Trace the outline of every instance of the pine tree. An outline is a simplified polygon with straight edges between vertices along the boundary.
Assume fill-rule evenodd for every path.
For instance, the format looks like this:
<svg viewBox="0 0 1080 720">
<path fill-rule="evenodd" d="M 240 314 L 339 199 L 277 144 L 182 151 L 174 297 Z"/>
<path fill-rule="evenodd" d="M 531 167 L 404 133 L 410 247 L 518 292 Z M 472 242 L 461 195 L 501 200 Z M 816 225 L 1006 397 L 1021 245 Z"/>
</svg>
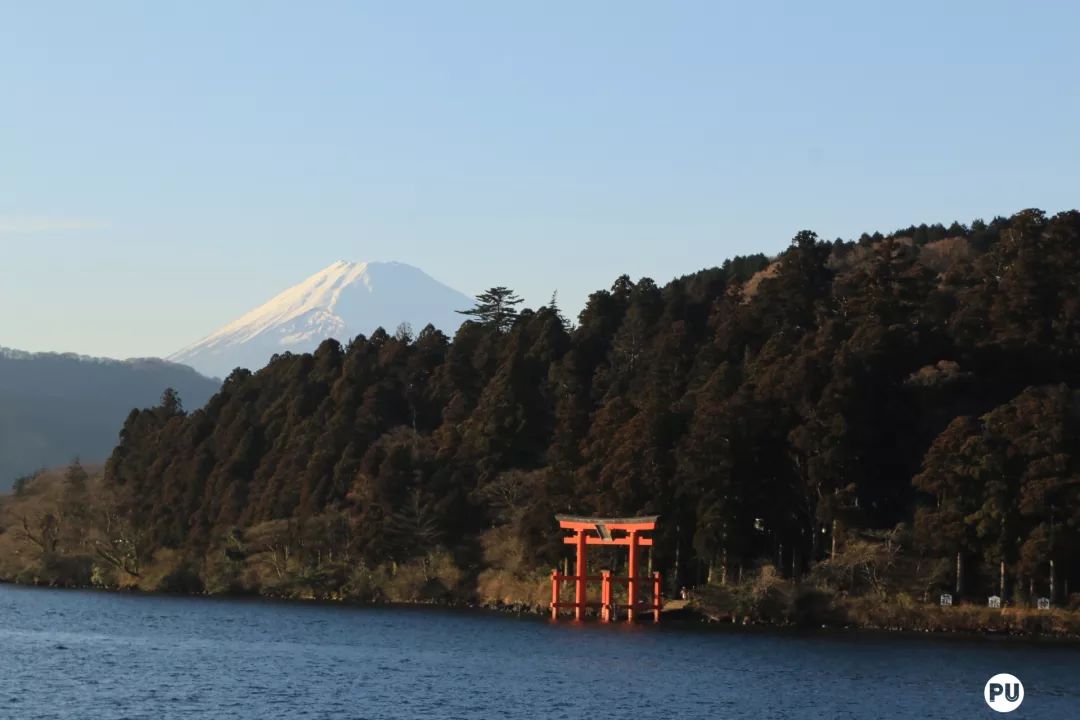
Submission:
<svg viewBox="0 0 1080 720">
<path fill-rule="evenodd" d="M 68 467 L 65 473 L 65 486 L 68 491 L 74 493 L 81 493 L 85 491 L 89 475 L 81 463 L 80 459 L 77 455 Z"/>
<path fill-rule="evenodd" d="M 183 404 L 178 392 L 169 386 L 162 394 L 159 405 L 165 417 L 170 417 L 184 414 Z"/>
<path fill-rule="evenodd" d="M 500 332 L 504 332 L 512 326 L 518 315 L 516 308 L 522 301 L 512 290 L 503 286 L 496 286 L 478 295 L 476 304 L 472 309 L 456 311 L 460 314 L 476 318 L 481 324 L 491 327 Z"/>
</svg>

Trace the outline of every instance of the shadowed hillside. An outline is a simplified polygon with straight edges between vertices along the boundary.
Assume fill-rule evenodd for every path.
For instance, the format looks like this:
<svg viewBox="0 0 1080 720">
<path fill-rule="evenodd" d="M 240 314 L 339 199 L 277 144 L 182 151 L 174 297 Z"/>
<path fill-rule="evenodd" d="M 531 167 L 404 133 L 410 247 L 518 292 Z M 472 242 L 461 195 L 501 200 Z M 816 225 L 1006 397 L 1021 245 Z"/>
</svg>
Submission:
<svg viewBox="0 0 1080 720">
<path fill-rule="evenodd" d="M 120 361 L 52 353 L 28 353 L 0 348 L 0 488 L 9 488 L 16 478 L 44 467 L 67 464 L 75 456 L 103 462 L 117 442 L 119 430 L 128 414 L 134 407 L 146 407 L 156 403 L 167 386 L 175 388 L 190 408 L 200 407 L 220 386 L 218 382 L 202 376 L 185 366 L 153 359 Z"/>
</svg>

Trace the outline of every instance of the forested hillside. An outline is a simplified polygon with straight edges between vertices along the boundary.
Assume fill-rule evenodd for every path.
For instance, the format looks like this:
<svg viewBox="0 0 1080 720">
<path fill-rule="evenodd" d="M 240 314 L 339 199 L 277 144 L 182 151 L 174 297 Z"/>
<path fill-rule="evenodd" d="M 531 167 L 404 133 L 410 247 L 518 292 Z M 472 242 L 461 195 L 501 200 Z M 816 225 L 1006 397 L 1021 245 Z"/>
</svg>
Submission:
<svg viewBox="0 0 1080 720">
<path fill-rule="evenodd" d="M 494 287 L 452 339 L 430 328 L 323 343 L 314 354 L 276 356 L 259 372 L 236 370 L 204 408 L 185 414 L 170 396 L 158 407 L 131 413 L 105 471 L 104 486 L 119 497 L 134 539 L 131 552 L 145 560 L 164 547 L 211 587 L 253 590 L 270 581 L 300 583 L 313 594 L 376 594 L 378 581 L 412 568 L 439 587 L 512 597 L 508 582 L 543 588 L 543 573 L 562 557 L 552 514 L 561 512 L 662 516 L 652 560 L 671 587 L 732 583 L 768 564 L 770 577 L 819 580 L 852 593 L 904 594 L 930 601 L 943 590 L 977 598 L 1003 590 L 1009 604 L 1053 592 L 1056 603 L 1080 587 L 1080 393 L 1080 212 L 1046 216 L 1031 210 L 987 223 L 923 226 L 830 243 L 802 231 L 780 257 L 744 256 L 661 285 L 624 276 L 592 295 L 574 325 L 554 305 L 517 312 L 510 291 Z"/>
<path fill-rule="evenodd" d="M 172 386 L 181 392 L 191 408 L 199 407 L 216 391 L 221 383 L 202 376 L 187 366 L 155 359 L 116 360 L 55 353 L 31 353 L 0 347 L 0 489 L 8 489 L 16 479 L 39 469 L 69 463 L 75 455 L 91 461 L 105 461 L 116 443 L 118 429 L 131 408 L 155 402 L 165 388 Z"/>
</svg>

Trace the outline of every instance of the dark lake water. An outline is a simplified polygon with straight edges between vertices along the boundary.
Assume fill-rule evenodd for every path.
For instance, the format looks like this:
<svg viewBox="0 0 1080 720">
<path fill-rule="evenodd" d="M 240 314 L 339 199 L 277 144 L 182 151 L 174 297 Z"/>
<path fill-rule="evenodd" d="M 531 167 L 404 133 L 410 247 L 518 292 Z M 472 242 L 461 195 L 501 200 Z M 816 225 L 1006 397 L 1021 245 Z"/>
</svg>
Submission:
<svg viewBox="0 0 1080 720">
<path fill-rule="evenodd" d="M 1026 700 L 1009 718 L 1080 718 L 1080 649 L 1063 645 L 875 636 L 721 632 L 674 627 L 577 626 L 479 613 L 123 595 L 0 587 L 0 718 L 85 718 L 95 720 L 147 718 L 605 718 L 999 718 L 983 702 L 981 689 L 990 675 L 1008 671 L 1024 681 Z"/>
</svg>

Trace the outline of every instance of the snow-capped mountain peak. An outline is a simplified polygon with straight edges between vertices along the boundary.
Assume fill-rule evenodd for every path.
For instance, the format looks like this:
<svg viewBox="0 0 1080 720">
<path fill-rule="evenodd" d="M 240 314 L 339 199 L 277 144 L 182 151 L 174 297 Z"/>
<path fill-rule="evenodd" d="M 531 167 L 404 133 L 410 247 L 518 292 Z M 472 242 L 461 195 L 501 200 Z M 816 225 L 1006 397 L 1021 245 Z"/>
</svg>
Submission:
<svg viewBox="0 0 1080 720">
<path fill-rule="evenodd" d="M 335 318 L 332 311 L 336 305 L 343 289 L 359 278 L 364 278 L 369 263 L 352 263 L 338 261 L 278 295 L 269 301 L 222 327 L 206 338 L 181 351 L 218 340 L 227 338 L 233 342 L 244 342 L 273 327 L 289 322 L 314 311 L 321 311 L 328 318 Z M 370 287 L 370 282 L 364 282 L 365 287 Z"/>
<path fill-rule="evenodd" d="M 471 306 L 472 299 L 438 282 L 416 267 L 396 262 L 356 262 L 338 261 L 319 271 L 202 339 L 169 356 L 170 360 L 186 363 L 205 373 L 223 377 L 237 366 L 258 369 L 276 352 L 310 352 L 324 339 L 332 337 L 344 342 L 360 333 L 368 334 L 380 326 L 392 332 L 399 323 L 406 322 L 418 330 L 429 323 L 451 334 L 462 320 L 454 311 Z"/>
</svg>

